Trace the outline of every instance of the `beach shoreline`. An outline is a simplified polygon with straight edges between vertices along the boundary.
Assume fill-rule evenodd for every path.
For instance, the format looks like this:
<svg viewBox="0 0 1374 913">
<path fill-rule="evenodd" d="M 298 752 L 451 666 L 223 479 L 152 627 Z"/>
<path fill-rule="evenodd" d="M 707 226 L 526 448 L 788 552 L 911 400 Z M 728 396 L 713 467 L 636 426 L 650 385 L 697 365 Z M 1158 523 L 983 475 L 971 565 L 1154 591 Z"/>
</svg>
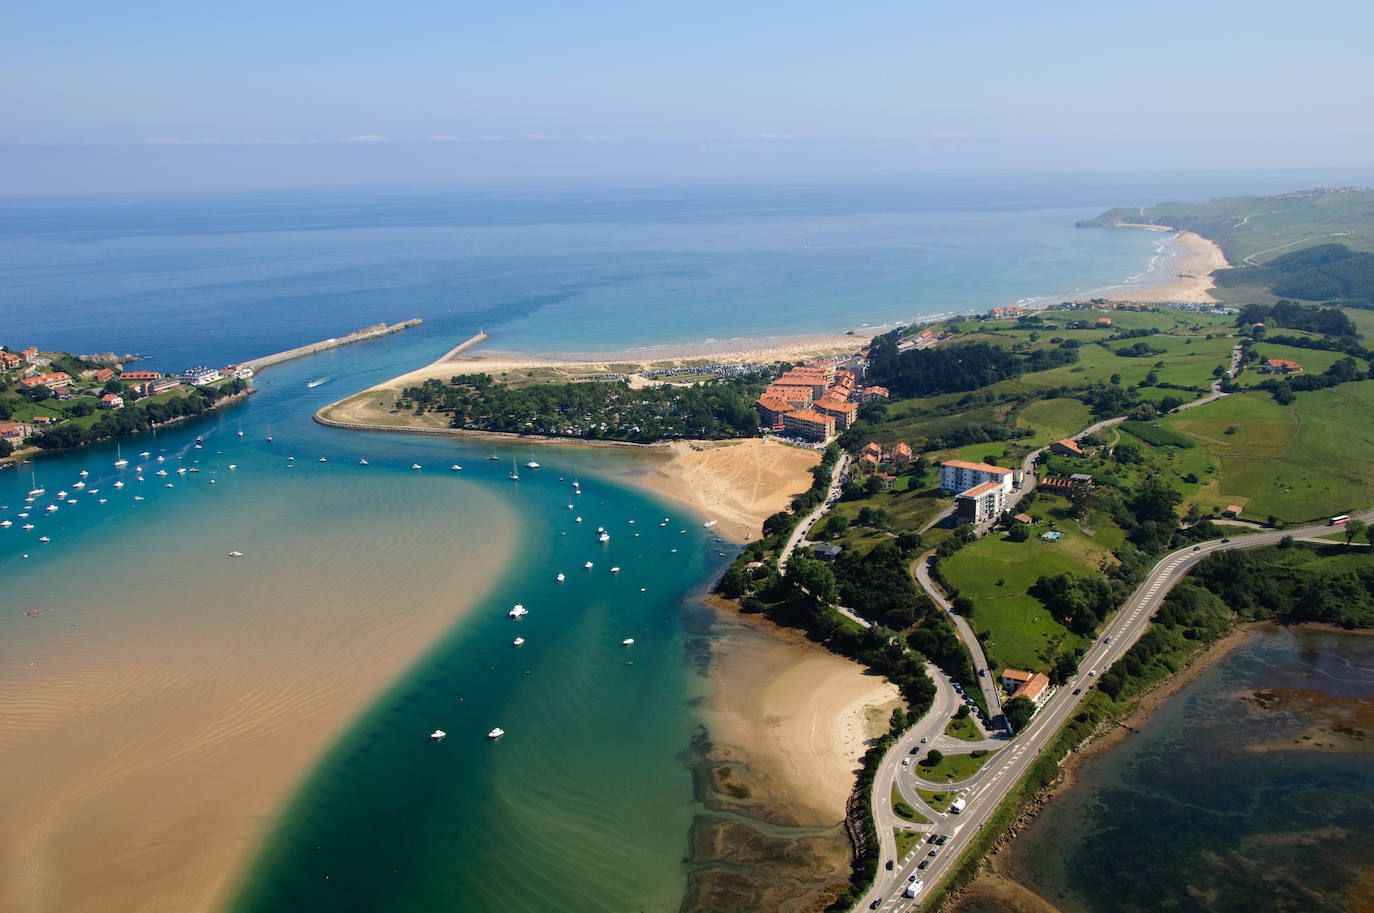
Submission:
<svg viewBox="0 0 1374 913">
<path fill-rule="evenodd" d="M 1216 300 L 1208 292 L 1216 285 L 1210 274 L 1215 270 L 1229 268 L 1230 264 L 1217 244 L 1193 232 L 1179 231 L 1166 241 L 1174 248 L 1167 268 L 1173 279 L 1147 288 L 1121 291 L 1112 290 L 1108 298 L 1135 303 L 1216 304 Z M 1119 227 L 1171 232 L 1176 230 L 1162 225 L 1123 225 Z"/>
</svg>

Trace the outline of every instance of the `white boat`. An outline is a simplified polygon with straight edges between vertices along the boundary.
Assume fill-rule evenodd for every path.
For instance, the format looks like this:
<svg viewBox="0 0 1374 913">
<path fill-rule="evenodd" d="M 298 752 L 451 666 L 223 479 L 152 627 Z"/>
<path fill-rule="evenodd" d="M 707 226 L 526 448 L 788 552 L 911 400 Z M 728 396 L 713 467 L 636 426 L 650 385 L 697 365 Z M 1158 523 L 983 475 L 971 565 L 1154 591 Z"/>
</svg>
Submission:
<svg viewBox="0 0 1374 913">
<path fill-rule="evenodd" d="M 505 735 L 505 730 L 499 727 L 498 727 L 489 731 L 487 738 L 491 740 L 496 740 Z"/>
<path fill-rule="evenodd" d="M 458 464 L 454 464 L 450 467 L 452 471 L 462 471 L 462 466 Z"/>
<path fill-rule="evenodd" d="M 88 495 L 94 495 L 99 493 L 100 489 L 98 488 L 90 488 L 86 491 Z"/>
<path fill-rule="evenodd" d="M 486 459 L 490 461 L 495 461 L 499 459 L 499 458 L 495 453 L 491 453 L 493 454 L 488 455 Z"/>
<path fill-rule="evenodd" d="M 113 465 L 117 468 L 125 468 L 128 464 L 128 460 L 122 458 L 119 445 L 117 445 L 117 459 Z"/>
<path fill-rule="evenodd" d="M 524 608 L 522 604 L 516 604 L 508 613 L 509 617 L 517 620 L 528 614 L 528 610 Z"/>
<path fill-rule="evenodd" d="M 45 543 L 50 543 L 51 539 L 47 536 L 41 536 L 38 541 Z"/>
<path fill-rule="evenodd" d="M 103 498 L 98 499 L 98 503 L 103 504 L 107 503 L 107 499 Z"/>
<path fill-rule="evenodd" d="M 517 468 L 514 460 L 512 460 L 512 468 L 508 476 L 513 480 L 518 480 L 519 476 Z"/>
<path fill-rule="evenodd" d="M 434 741 L 440 741 L 446 737 L 446 732 L 437 728 L 430 734 L 429 738 Z"/>
<path fill-rule="evenodd" d="M 363 465 L 364 466 L 368 465 L 368 461 L 364 458 L 359 459 L 359 465 Z"/>
<path fill-rule="evenodd" d="M 67 490 L 59 490 L 56 496 L 60 501 L 67 498 L 68 494 Z"/>
<path fill-rule="evenodd" d="M 237 436 L 241 438 L 245 435 L 244 434 L 243 432 L 240 428 L 237 432 Z"/>
<path fill-rule="evenodd" d="M 330 377 L 318 378 L 307 383 L 308 388 L 313 388 L 328 382 L 333 378 Z"/>
<path fill-rule="evenodd" d="M 608 542 L 610 538 L 609 534 L 603 531 L 598 538 L 601 543 Z"/>
<path fill-rule="evenodd" d="M 89 473 L 88 471 L 84 469 L 80 471 L 79 475 L 83 478 L 88 477 Z"/>
<path fill-rule="evenodd" d="M 25 523 L 21 528 L 24 530 L 32 530 L 34 527 L 34 525 L 30 523 Z"/>
<path fill-rule="evenodd" d="M 184 467 L 180 467 L 175 471 L 180 475 L 184 475 L 187 473 L 187 469 Z"/>
<path fill-rule="evenodd" d="M 51 504 L 46 508 L 47 512 L 51 513 L 52 512 L 56 512 L 59 508 L 59 506 L 55 504 Z"/>
<path fill-rule="evenodd" d="M 410 468 L 413 470 L 419 470 L 422 468 L 420 464 L 414 462 Z"/>
<path fill-rule="evenodd" d="M 236 470 L 237 467 L 236 464 L 230 463 L 227 468 L 230 470 Z"/>
<path fill-rule="evenodd" d="M 322 463 L 326 463 L 327 459 L 324 457 L 319 457 L 318 462 Z"/>
<path fill-rule="evenodd" d="M 594 567 L 593 562 L 589 561 L 587 561 L 584 565 L 585 570 L 586 569 L 590 569 Z"/>
<path fill-rule="evenodd" d="M 580 516 L 576 516 L 575 518 L 575 522 L 580 523 L 582 522 L 582 518 Z"/>
<path fill-rule="evenodd" d="M 114 483 L 114 487 L 118 489 L 122 489 L 125 483 L 121 480 L 119 480 Z"/>
<path fill-rule="evenodd" d="M 564 574 L 560 572 L 555 579 L 559 582 L 564 582 L 565 578 Z M 7 526 L 9 521 L 6 521 Z"/>
<path fill-rule="evenodd" d="M 28 493 L 28 497 L 30 500 L 40 496 L 47 491 L 43 488 L 36 485 L 36 474 L 31 473 L 31 483 L 33 487 Z"/>
<path fill-rule="evenodd" d="M 575 478 L 574 482 L 572 484 L 575 489 L 581 488 L 580 487 L 580 482 Z"/>
<path fill-rule="evenodd" d="M 83 481 L 79 481 L 73 485 L 73 489 L 80 490 L 86 488 L 86 483 Z"/>
<path fill-rule="evenodd" d="M 148 451 L 144 451 L 140 453 L 140 457 L 145 459 L 151 456 L 151 453 Z"/>
<path fill-rule="evenodd" d="M 704 528 L 710 528 L 715 526 L 719 522 L 716 520 L 711 520 L 703 523 Z"/>
<path fill-rule="evenodd" d="M 168 475 L 167 471 L 163 469 L 158 469 L 156 475 L 160 477 L 165 477 Z"/>
<path fill-rule="evenodd" d="M 68 504 L 76 504 L 78 500 L 69 498 L 67 501 Z"/>
<path fill-rule="evenodd" d="M 235 550 L 228 553 L 228 557 L 241 557 L 243 553 L 239 551 Z"/>
<path fill-rule="evenodd" d="M 132 499 L 135 501 L 141 501 L 145 500 L 143 496 L 139 496 L 137 495 Z"/>
<path fill-rule="evenodd" d="M 522 646 L 525 642 L 525 639 L 522 637 L 516 637 L 513 641 L 513 646 L 518 647 Z"/>
<path fill-rule="evenodd" d="M 172 488 L 174 487 L 173 483 L 168 482 L 165 485 L 166 488 Z"/>
<path fill-rule="evenodd" d="M 620 572 L 620 566 L 613 566 L 609 571 L 614 574 Z"/>
<path fill-rule="evenodd" d="M 540 468 L 540 464 L 531 456 L 531 457 L 526 464 L 528 468 L 532 469 L 536 469 Z"/>
<path fill-rule="evenodd" d="M 165 462 L 165 457 L 166 456 L 160 455 L 156 458 L 158 462 Z"/>
<path fill-rule="evenodd" d="M 7 519 L 0 522 L 0 527 L 7 528 L 13 525 L 12 521 Z"/>
<path fill-rule="evenodd" d="M 625 638 L 622 642 L 622 646 L 632 646 L 635 642 L 634 638 Z"/>
</svg>

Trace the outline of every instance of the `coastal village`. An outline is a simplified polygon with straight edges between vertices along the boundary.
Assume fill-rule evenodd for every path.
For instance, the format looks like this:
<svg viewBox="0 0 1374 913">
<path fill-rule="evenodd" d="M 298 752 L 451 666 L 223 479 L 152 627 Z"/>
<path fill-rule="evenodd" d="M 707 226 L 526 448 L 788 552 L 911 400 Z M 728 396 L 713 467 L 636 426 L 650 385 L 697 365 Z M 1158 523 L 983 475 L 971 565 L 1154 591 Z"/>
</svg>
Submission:
<svg viewBox="0 0 1374 913">
<path fill-rule="evenodd" d="M 234 380 L 247 381 L 254 375 L 249 365 L 229 365 L 221 369 L 197 366 L 172 375 L 150 370 L 124 370 L 122 363 L 111 355 L 77 356 L 59 352 L 40 352 L 34 345 L 21 349 L 0 348 L 0 439 L 3 457 L 32 444 L 46 434 L 69 424 L 92 427 L 102 413 L 118 411 L 135 404 L 164 402 L 193 388 L 214 388 Z"/>
</svg>

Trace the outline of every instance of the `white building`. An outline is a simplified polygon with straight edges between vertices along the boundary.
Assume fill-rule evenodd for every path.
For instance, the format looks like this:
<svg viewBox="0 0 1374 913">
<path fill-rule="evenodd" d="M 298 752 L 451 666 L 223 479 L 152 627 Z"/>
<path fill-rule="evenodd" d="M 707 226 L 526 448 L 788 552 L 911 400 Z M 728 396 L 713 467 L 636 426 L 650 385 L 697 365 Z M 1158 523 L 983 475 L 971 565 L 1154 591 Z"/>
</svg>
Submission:
<svg viewBox="0 0 1374 913">
<path fill-rule="evenodd" d="M 190 385 L 203 385 L 222 379 L 220 371 L 206 367 L 196 367 L 184 371 L 180 376 L 181 382 Z"/>
<path fill-rule="evenodd" d="M 995 482 L 1002 491 L 1004 497 L 1013 490 L 1014 474 L 1012 469 L 981 463 L 975 463 L 959 460 L 950 460 L 941 463 L 940 484 L 943 490 L 954 493 L 964 492 L 988 482 Z"/>
<path fill-rule="evenodd" d="M 1005 508 L 1007 491 L 997 482 L 988 481 L 955 495 L 956 515 L 959 523 L 980 523 L 996 518 Z"/>
</svg>

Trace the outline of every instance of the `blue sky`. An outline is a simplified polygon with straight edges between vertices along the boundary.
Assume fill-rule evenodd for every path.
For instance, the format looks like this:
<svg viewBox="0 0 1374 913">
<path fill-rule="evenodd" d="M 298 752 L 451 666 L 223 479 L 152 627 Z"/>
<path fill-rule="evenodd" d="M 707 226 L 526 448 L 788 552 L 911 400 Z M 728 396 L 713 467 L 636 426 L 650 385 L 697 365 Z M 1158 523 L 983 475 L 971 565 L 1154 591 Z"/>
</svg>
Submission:
<svg viewBox="0 0 1374 913">
<path fill-rule="evenodd" d="M 658 141 L 713 143 L 784 137 L 795 143 L 845 141 L 1024 142 L 1085 140 L 1163 148 L 1206 139 L 1197 167 L 1237 163 L 1260 166 L 1370 163 L 1369 85 L 1374 84 L 1374 58 L 1365 47 L 1374 19 L 1368 3 L 1323 0 L 1298 6 L 1270 2 L 1048 3 L 831 2 L 559 3 L 530 0 L 487 4 L 432 2 L 61 2 L 10 4 L 0 23 L 0 146 L 226 144 L 565 142 Z M 1052 154 L 1039 152 L 1035 165 L 1052 166 Z"/>
</svg>

